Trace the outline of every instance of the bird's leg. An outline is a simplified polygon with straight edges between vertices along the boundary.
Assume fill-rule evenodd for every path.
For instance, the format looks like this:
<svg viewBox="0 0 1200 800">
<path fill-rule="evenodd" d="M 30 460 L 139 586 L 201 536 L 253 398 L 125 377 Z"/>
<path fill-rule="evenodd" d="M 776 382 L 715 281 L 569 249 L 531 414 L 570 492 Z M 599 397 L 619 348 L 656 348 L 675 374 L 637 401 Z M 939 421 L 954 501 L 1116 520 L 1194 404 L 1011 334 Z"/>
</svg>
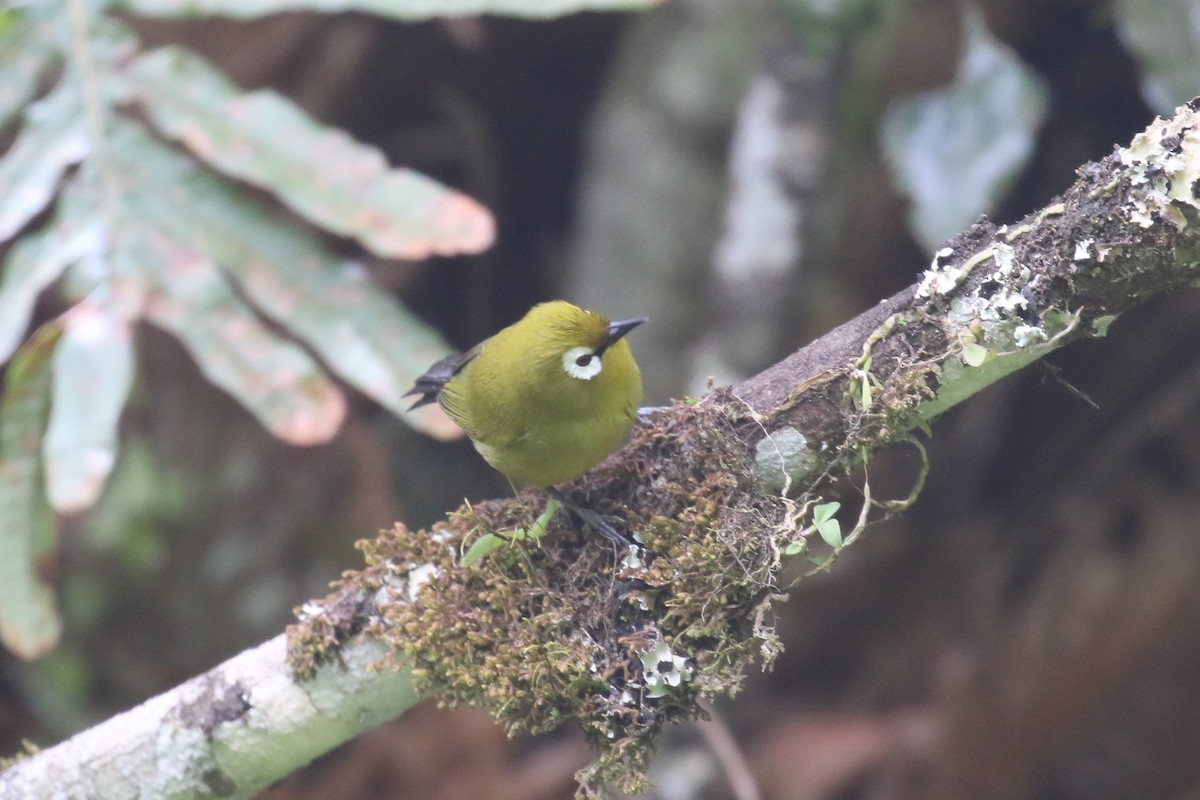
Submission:
<svg viewBox="0 0 1200 800">
<path fill-rule="evenodd" d="M 552 487 L 547 487 L 545 490 L 552 500 L 556 501 L 567 508 L 585 523 L 593 528 L 622 549 L 631 546 L 636 546 L 637 542 L 631 537 L 617 530 L 608 520 L 605 516 L 582 506 L 569 498 L 560 491 Z"/>
</svg>

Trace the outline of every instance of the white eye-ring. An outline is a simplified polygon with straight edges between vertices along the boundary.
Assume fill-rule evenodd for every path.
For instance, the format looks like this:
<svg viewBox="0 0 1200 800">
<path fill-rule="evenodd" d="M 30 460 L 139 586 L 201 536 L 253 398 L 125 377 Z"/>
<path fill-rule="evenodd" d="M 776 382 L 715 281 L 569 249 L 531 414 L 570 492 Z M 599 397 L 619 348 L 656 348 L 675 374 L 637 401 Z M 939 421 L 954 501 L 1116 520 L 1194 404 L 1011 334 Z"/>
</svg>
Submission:
<svg viewBox="0 0 1200 800">
<path fill-rule="evenodd" d="M 571 377 L 582 380 L 589 380 L 599 374 L 602 369 L 601 357 L 592 350 L 585 347 L 575 347 L 570 349 L 563 354 L 562 362 L 565 372 Z"/>
</svg>

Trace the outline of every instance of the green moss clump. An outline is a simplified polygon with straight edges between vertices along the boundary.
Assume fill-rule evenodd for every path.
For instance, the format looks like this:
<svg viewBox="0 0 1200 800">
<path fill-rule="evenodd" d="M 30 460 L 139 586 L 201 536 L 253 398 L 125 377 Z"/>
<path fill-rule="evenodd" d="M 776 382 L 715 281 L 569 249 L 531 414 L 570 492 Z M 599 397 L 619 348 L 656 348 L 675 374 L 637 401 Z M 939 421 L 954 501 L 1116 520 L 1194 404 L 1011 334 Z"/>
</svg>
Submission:
<svg viewBox="0 0 1200 800">
<path fill-rule="evenodd" d="M 332 607 L 306 613 L 292 632 L 293 662 L 299 671 L 327 659 L 341 641 L 360 630 L 389 642 L 415 670 L 420 689 L 450 702 L 487 706 L 509 730 L 545 731 L 570 720 L 580 724 L 600 749 L 601 759 L 580 776 L 585 794 L 609 784 L 629 793 L 644 785 L 644 768 L 656 734 L 666 725 L 702 715 L 700 697 L 735 693 L 756 653 L 778 652 L 772 635 L 760 622 L 773 597 L 785 530 L 782 503 L 753 491 L 753 449 L 735 429 L 740 421 L 728 394 L 718 391 L 695 405 L 680 404 L 656 415 L 653 426 L 639 428 L 621 455 L 563 490 L 588 508 L 618 518 L 618 525 L 643 543 L 625 553 L 560 510 L 542 541 L 516 541 L 492 551 L 477 567 L 461 567 L 460 555 L 479 535 L 528 527 L 545 506 L 545 494 L 530 490 L 509 501 L 492 501 L 464 507 L 431 531 L 413 533 L 400 525 L 360 544 L 368 562 L 364 571 L 346 574 Z M 671 653 L 663 664 L 643 664 L 649 653 Z M 362 622 L 348 624 L 339 610 Z"/>
</svg>

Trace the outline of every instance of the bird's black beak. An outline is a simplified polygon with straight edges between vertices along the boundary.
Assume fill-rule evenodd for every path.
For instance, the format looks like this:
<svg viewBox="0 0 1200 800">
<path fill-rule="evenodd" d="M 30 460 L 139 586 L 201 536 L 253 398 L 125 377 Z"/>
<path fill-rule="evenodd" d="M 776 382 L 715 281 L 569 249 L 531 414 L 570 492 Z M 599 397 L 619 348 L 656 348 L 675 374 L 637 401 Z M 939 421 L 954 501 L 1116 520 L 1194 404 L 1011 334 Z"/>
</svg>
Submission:
<svg viewBox="0 0 1200 800">
<path fill-rule="evenodd" d="M 602 355 L 604 351 L 622 338 L 635 328 L 648 320 L 647 316 L 627 320 L 611 322 L 608 327 L 606 339 L 602 346 L 598 349 L 597 353 Z"/>
</svg>

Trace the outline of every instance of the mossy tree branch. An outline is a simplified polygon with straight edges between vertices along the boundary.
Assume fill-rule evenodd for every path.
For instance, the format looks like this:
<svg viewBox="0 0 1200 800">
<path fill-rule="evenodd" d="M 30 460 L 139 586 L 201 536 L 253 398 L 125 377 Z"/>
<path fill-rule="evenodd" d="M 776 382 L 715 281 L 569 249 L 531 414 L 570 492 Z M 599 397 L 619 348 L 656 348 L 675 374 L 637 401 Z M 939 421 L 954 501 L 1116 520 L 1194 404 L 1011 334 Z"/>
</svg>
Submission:
<svg viewBox="0 0 1200 800">
<path fill-rule="evenodd" d="M 246 797 L 333 744 L 402 712 L 420 692 L 490 706 L 509 728 L 543 729 L 574 718 L 602 745 L 603 759 L 585 779 L 615 780 L 626 788 L 637 785 L 647 744 L 665 723 L 697 715 L 701 696 L 735 691 L 752 657 L 777 651 L 766 618 L 790 550 L 806 550 L 813 508 L 830 493 L 833 478 L 995 380 L 1078 338 L 1104 334 L 1114 317 L 1154 296 L 1197 284 L 1200 259 L 1200 117 L 1193 102 L 1099 163 L 1081 167 L 1078 182 L 1050 206 L 1012 226 L 997 228 L 983 220 L 944 247 L 921 281 L 741 385 L 659 413 L 620 454 L 566 490 L 598 510 L 619 515 L 642 542 L 621 554 L 575 528 L 561 513 L 546 538 L 499 547 L 477 568 L 462 567 L 458 553 L 481 535 L 526 526 L 545 501 L 535 492 L 465 508 L 428 533 L 413 535 L 401 526 L 366 544 L 367 568 L 347 575 L 327 600 L 307 605 L 286 649 L 281 637 L 90 731 L 19 762 L 0 775 L 0 798 L 48 796 L 55 790 L 79 797 Z M 387 643 L 405 670 L 369 667 L 384 651 Z M 179 780 L 156 796 L 143 788 Z"/>
</svg>

